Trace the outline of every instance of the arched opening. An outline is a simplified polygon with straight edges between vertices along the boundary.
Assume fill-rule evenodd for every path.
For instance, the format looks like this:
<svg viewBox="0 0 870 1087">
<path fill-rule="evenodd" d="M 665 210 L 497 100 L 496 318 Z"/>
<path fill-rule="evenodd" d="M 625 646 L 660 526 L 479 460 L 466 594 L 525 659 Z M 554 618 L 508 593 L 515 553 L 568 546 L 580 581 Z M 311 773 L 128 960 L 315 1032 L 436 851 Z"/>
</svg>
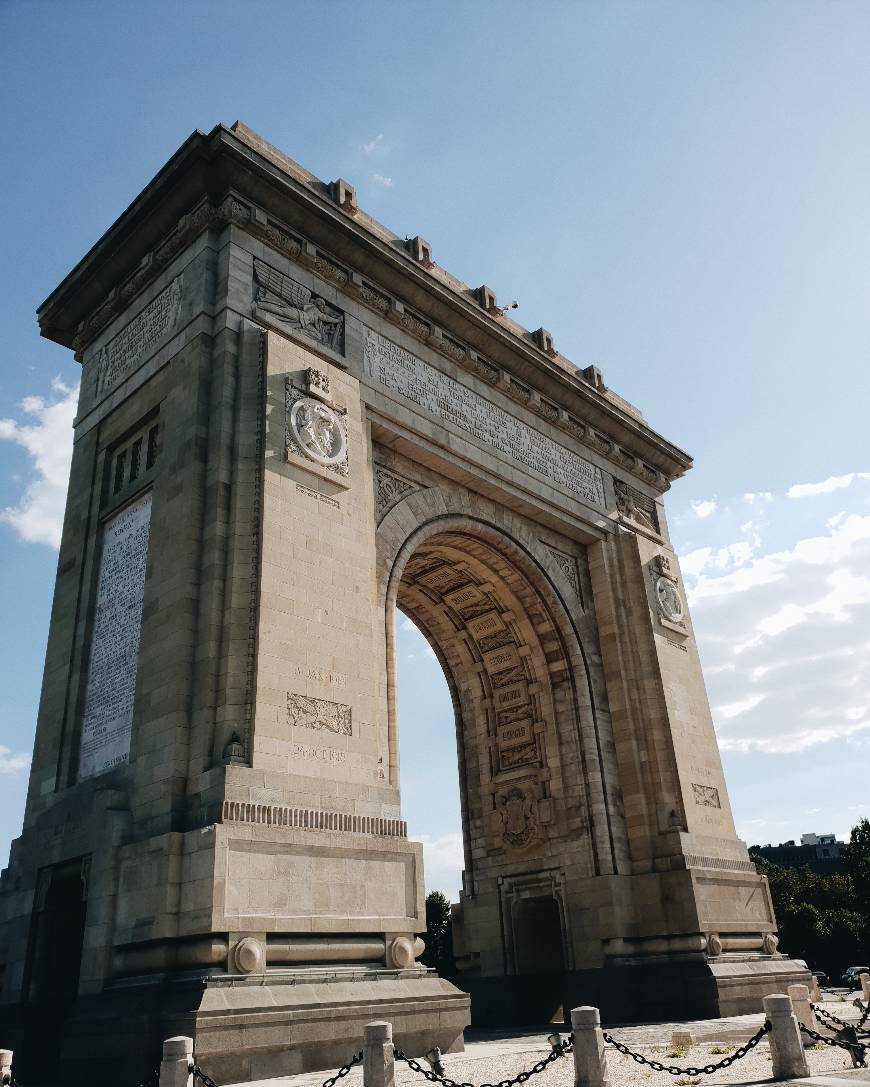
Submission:
<svg viewBox="0 0 870 1087">
<path fill-rule="evenodd" d="M 559 600 L 535 558 L 499 529 L 467 518 L 445 517 L 420 527 L 399 551 L 392 568 L 386 600 L 390 622 L 393 604 L 421 631 L 443 669 L 453 709 L 463 852 L 463 871 L 459 908 L 453 918 L 459 985 L 474 990 L 475 1020 L 548 1022 L 559 1003 L 559 975 L 574 965 L 563 894 L 565 870 L 593 876 L 600 868 L 589 816 L 589 778 L 581 733 L 581 708 L 576 685 L 585 678 L 581 649 L 555 615 Z M 397 717 L 395 643 L 391 645 L 389 678 L 392 742 L 403 725 Z M 531 974 L 549 977 L 540 1006 L 528 1001 L 528 981 Z"/>
<path fill-rule="evenodd" d="M 412 619 L 396 607 L 394 613 L 397 716 L 401 723 L 398 732 L 402 817 L 408 823 L 410 836 L 424 845 L 425 879 L 426 894 L 438 890 L 452 902 L 458 902 L 463 862 L 458 765 L 455 739 L 454 708 L 449 686 L 438 655 Z"/>
</svg>

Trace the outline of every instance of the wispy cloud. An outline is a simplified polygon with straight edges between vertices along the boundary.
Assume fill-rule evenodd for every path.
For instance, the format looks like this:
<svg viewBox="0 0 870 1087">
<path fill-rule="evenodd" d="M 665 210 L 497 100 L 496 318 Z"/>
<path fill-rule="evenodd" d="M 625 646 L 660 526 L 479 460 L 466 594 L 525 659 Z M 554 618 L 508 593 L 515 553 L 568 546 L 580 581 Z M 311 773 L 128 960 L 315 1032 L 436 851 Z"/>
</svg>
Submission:
<svg viewBox="0 0 870 1087">
<path fill-rule="evenodd" d="M 799 509 L 791 501 L 795 486 L 776 496 L 766 491 L 741 497 L 754 508 L 751 520 L 739 524 L 740 499 L 725 502 L 716 517 L 704 522 L 704 539 L 683 557 L 681 564 L 722 749 L 740 752 L 792 753 L 837 740 L 856 745 L 870 732 L 870 523 L 866 492 L 855 486 L 867 473 L 853 473 L 817 484 L 795 485 L 835 497 Z M 843 502 L 842 492 L 851 486 L 851 510 L 831 509 L 831 501 Z M 741 538 L 727 543 L 729 531 Z"/>
<path fill-rule="evenodd" d="M 0 745 L 0 775 L 9 776 L 14 775 L 28 768 L 31 760 L 30 755 L 23 752 L 13 753 L 10 748 Z"/>
<path fill-rule="evenodd" d="M 699 519 L 706 519 L 717 511 L 717 502 L 713 499 L 709 500 L 699 500 L 691 502 L 692 510 Z"/>
<path fill-rule="evenodd" d="M 380 187 L 389 188 L 393 187 L 394 183 L 392 178 L 378 173 L 373 174 L 371 179 L 372 183 Z"/>
<path fill-rule="evenodd" d="M 27 542 L 46 544 L 54 548 L 59 547 L 72 450 L 72 424 L 76 409 L 78 390 L 54 378 L 49 396 L 33 395 L 24 398 L 20 404 L 22 419 L 0 419 L 0 438 L 14 442 L 26 450 L 31 460 L 30 479 L 17 503 L 0 511 L 0 521 L 7 523 Z"/>
<path fill-rule="evenodd" d="M 384 153 L 387 149 L 384 139 L 384 134 L 382 132 L 372 139 L 364 142 L 360 145 L 360 150 L 366 155 L 370 156 Z"/>
<path fill-rule="evenodd" d="M 839 476 L 832 476 L 818 483 L 802 484 L 797 484 L 790 487 L 787 492 L 787 497 L 792 499 L 817 496 L 850 487 L 855 479 L 870 480 L 870 473 L 851 473 Z"/>
</svg>

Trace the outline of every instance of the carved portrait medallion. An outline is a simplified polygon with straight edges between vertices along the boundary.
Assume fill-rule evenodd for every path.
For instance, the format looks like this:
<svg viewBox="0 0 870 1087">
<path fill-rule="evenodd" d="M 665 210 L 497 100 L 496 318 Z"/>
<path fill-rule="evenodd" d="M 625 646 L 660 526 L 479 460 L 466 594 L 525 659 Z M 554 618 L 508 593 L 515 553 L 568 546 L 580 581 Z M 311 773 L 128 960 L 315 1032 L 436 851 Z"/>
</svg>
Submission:
<svg viewBox="0 0 870 1087">
<path fill-rule="evenodd" d="M 660 575 L 655 582 L 656 595 L 659 607 L 665 618 L 672 622 L 681 622 L 684 617 L 684 608 L 678 588 L 671 580 Z"/>
<path fill-rule="evenodd" d="M 346 451 L 346 438 L 340 418 L 331 407 L 311 397 L 304 397 L 295 401 L 291 409 L 289 422 L 291 433 L 304 454 L 317 463 L 326 466 L 336 465 L 345 459 Z"/>
</svg>

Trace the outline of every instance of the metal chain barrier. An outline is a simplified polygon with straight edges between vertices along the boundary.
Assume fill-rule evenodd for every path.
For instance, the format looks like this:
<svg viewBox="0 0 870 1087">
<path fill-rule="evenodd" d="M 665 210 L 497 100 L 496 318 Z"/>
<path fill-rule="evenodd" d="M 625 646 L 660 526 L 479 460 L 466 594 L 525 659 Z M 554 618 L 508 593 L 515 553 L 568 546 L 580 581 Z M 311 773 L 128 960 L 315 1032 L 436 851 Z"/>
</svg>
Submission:
<svg viewBox="0 0 870 1087">
<path fill-rule="evenodd" d="M 604 1030 L 603 1034 L 604 1040 L 624 1055 L 631 1057 L 636 1063 L 648 1066 L 655 1071 L 666 1072 L 672 1076 L 683 1075 L 694 1077 L 703 1074 L 709 1075 L 728 1067 L 743 1058 L 758 1045 L 771 1028 L 770 1023 L 766 1021 L 750 1039 L 716 1064 L 709 1064 L 699 1068 L 693 1067 L 683 1068 L 672 1065 L 667 1066 L 660 1062 L 633 1051 L 615 1039 Z"/>
<path fill-rule="evenodd" d="M 553 1062 L 573 1050 L 573 1033 L 566 1040 L 554 1045 L 551 1053 L 528 1069 L 520 1072 L 515 1078 L 503 1080 L 496 1084 L 482 1084 L 478 1087 L 514 1087 L 524 1083 L 533 1076 L 542 1072 Z M 445 1087 L 476 1087 L 478 1086 L 467 1082 L 458 1082 L 424 1067 L 396 1047 L 393 1054 L 395 1059 L 405 1061 L 412 1070 L 424 1076 L 428 1081 L 441 1084 Z"/>
<path fill-rule="evenodd" d="M 2 1078 L 2 1083 L 3 1087 L 22 1087 L 22 1086 L 13 1075 L 4 1075 Z"/>
<path fill-rule="evenodd" d="M 861 1030 L 865 1025 L 870 1014 L 870 1000 L 866 1005 L 862 1004 L 859 998 L 855 998 L 854 1005 L 863 1013 L 857 1024 L 857 1029 Z"/>
<path fill-rule="evenodd" d="M 853 1029 L 864 1036 L 870 1037 L 870 1032 L 861 1029 L 870 1014 L 870 1003 L 861 1018 L 857 1023 L 851 1023 L 844 1021 L 820 1006 L 816 1004 L 811 1004 L 812 1009 L 823 1021 L 827 1021 L 836 1024 L 841 1029 Z"/>
<path fill-rule="evenodd" d="M 188 1067 L 195 1080 L 200 1080 L 204 1087 L 218 1087 L 214 1080 L 197 1065 L 193 1064 Z"/>
<path fill-rule="evenodd" d="M 336 1072 L 334 1076 L 327 1078 L 321 1087 L 333 1087 L 342 1078 L 347 1075 L 354 1066 L 362 1062 L 363 1058 L 363 1051 L 353 1056 L 347 1064 L 343 1066 Z"/>
<path fill-rule="evenodd" d="M 803 1024 L 799 1023 L 800 1030 L 816 1042 L 831 1047 L 839 1047 L 847 1050 L 854 1055 L 858 1067 L 865 1067 L 867 1045 L 856 1041 L 848 1041 L 839 1036 L 833 1038 L 825 1037 Z M 847 1030 L 854 1029 L 847 1026 Z"/>
</svg>

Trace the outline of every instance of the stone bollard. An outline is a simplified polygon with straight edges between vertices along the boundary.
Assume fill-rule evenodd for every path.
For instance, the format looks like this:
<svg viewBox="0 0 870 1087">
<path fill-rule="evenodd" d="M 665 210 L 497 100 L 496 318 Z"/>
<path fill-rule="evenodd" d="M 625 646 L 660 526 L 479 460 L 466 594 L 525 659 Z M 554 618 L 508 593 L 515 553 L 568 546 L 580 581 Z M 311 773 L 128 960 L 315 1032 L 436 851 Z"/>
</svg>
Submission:
<svg viewBox="0 0 870 1087">
<path fill-rule="evenodd" d="M 162 1059 L 159 1072 L 159 1087 L 193 1087 L 193 1077 L 192 1073 L 193 1059 L 193 1039 L 185 1036 L 175 1036 L 165 1040 L 163 1044 Z"/>
<path fill-rule="evenodd" d="M 12 1077 L 13 1050 L 0 1049 L 0 1083 L 6 1082 L 7 1078 L 11 1081 Z"/>
<path fill-rule="evenodd" d="M 870 974 L 866 973 L 862 973 L 859 977 L 863 999 L 866 1002 L 870 1001 Z"/>
<path fill-rule="evenodd" d="M 392 1023 L 385 1021 L 374 1021 L 365 1025 L 364 1030 L 363 1083 L 364 1087 L 395 1087 L 394 1066 L 394 1048 L 392 1040 Z"/>
<path fill-rule="evenodd" d="M 810 993 L 810 999 L 815 1003 L 820 1003 L 822 999 L 819 985 L 818 978 L 812 975 L 809 989 Z"/>
<path fill-rule="evenodd" d="M 810 994 L 807 985 L 795 984 L 787 986 L 787 993 L 792 1005 L 792 1010 L 799 1023 L 810 1029 L 818 1032 L 819 1026 L 810 1003 Z M 805 1048 L 811 1047 L 814 1043 L 813 1039 L 801 1032 L 802 1041 Z"/>
<path fill-rule="evenodd" d="M 771 994 L 763 998 L 764 1011 L 771 1025 L 771 1029 L 768 1035 L 772 1060 L 772 1079 L 781 1080 L 808 1077 L 809 1071 L 798 1021 L 792 1010 L 792 1004 L 789 996 L 782 994 Z"/>
<path fill-rule="evenodd" d="M 605 1044 L 600 1024 L 599 1008 L 588 1006 L 582 1006 L 571 1010 L 571 1024 L 574 1037 L 573 1049 L 575 1076 L 575 1087 L 610 1087 L 610 1083 L 605 1053 Z"/>
</svg>

